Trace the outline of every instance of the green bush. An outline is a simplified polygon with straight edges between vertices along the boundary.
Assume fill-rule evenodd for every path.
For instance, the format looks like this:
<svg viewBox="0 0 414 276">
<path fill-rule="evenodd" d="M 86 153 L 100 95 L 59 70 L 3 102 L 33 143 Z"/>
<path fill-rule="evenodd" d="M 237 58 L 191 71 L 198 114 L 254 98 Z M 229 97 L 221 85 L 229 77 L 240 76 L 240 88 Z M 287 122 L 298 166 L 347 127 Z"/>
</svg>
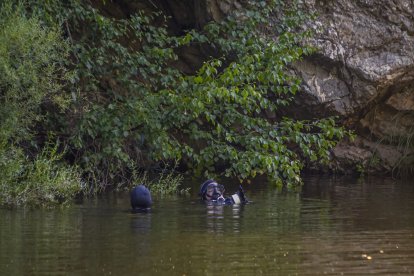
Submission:
<svg viewBox="0 0 414 276">
<path fill-rule="evenodd" d="M 144 183 L 153 194 L 163 196 L 177 194 L 181 194 L 181 195 L 189 193 L 189 188 L 182 188 L 184 177 L 180 174 L 178 174 L 171 170 L 166 170 L 158 174 L 154 177 L 150 178 L 146 172 L 144 174 L 134 177 L 135 181 L 134 182 L 134 186 L 138 183 Z"/>
<path fill-rule="evenodd" d="M 66 166 L 62 164 L 62 155 L 57 153 L 57 147 L 47 147 L 32 160 L 28 159 L 20 148 L 8 145 L 0 147 L 0 205 L 3 205 L 12 207 L 21 205 L 34 206 L 49 206 L 57 204 L 65 204 L 71 200 L 82 191 L 80 175 L 74 167 Z"/>
<path fill-rule="evenodd" d="M 5 1 L 0 7 L 0 204 L 13 206 L 25 204 L 34 205 L 45 205 L 65 202 L 73 197 L 82 190 L 79 174 L 71 167 L 64 166 L 60 164 L 62 157 L 57 151 L 57 146 L 47 146 L 42 150 L 38 150 L 38 144 L 35 139 L 38 135 L 36 125 L 40 124 L 43 118 L 41 110 L 41 105 L 49 103 L 57 107 L 64 105 L 66 100 L 61 94 L 62 85 L 67 77 L 63 64 L 68 53 L 68 47 L 57 28 L 47 28 L 42 27 L 38 18 L 34 17 L 26 18 L 22 6 L 14 4 L 10 1 Z"/>
<path fill-rule="evenodd" d="M 60 96 L 62 79 L 66 77 L 63 63 L 68 54 L 68 46 L 62 39 L 60 33 L 57 29 L 44 29 L 37 18 L 25 18 L 20 6 L 10 5 L 7 1 L 1 6 L 0 21 L 0 97 L 1 102 L 0 111 L 1 124 L 0 137 L 1 141 L 12 140 L 17 142 L 27 138 L 31 133 L 33 124 L 41 118 L 39 110 L 41 103 L 51 101 L 64 105 L 64 98 Z"/>
</svg>

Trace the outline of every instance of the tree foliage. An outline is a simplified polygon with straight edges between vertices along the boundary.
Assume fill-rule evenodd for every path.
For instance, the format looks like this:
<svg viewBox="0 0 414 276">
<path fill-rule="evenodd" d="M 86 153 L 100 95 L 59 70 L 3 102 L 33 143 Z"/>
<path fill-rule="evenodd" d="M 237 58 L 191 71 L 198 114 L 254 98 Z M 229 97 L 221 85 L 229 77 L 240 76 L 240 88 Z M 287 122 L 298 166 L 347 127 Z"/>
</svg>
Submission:
<svg viewBox="0 0 414 276">
<path fill-rule="evenodd" d="M 298 27 L 308 18 L 293 1 L 252 1 L 245 9 L 237 11 L 221 22 L 211 22 L 202 29 L 188 31 L 182 36 L 169 35 L 161 13 L 145 14 L 139 12 L 126 19 L 118 19 L 106 16 L 86 2 L 77 0 L 55 1 L 26 1 L 28 11 L 43 18 L 44 26 L 59 24 L 71 42 L 72 63 L 67 65 L 77 73 L 68 91 L 73 99 L 72 107 L 64 116 L 54 115 L 50 127 L 62 135 L 75 160 L 95 182 L 105 183 L 128 176 L 131 166 L 143 167 L 153 162 L 169 160 L 184 160 L 194 172 L 210 174 L 216 171 L 217 164 L 224 166 L 226 175 L 244 179 L 264 174 L 278 183 L 297 184 L 301 182 L 300 173 L 304 160 L 325 161 L 329 159 L 329 150 L 347 133 L 336 125 L 332 118 L 309 121 L 299 121 L 279 115 L 279 110 L 288 106 L 299 89 L 300 81 L 289 73 L 288 65 L 300 59 L 312 50 L 298 43 L 310 34 Z M 176 50 L 182 47 L 191 47 L 195 45 L 204 45 L 214 50 L 215 55 L 207 57 L 203 65 L 194 74 L 185 74 L 173 65 L 178 58 Z M 262 29 L 270 29 L 278 35 L 267 36 Z M 277 114 L 276 118 L 266 118 L 269 112 Z"/>
</svg>

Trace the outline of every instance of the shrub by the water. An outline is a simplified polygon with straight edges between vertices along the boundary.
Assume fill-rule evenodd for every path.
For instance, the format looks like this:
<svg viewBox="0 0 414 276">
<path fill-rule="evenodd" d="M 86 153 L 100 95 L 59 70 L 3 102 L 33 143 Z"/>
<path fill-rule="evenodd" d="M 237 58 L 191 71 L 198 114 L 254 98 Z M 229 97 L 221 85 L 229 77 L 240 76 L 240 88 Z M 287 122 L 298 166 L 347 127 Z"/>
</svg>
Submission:
<svg viewBox="0 0 414 276">
<path fill-rule="evenodd" d="M 0 147 L 0 205 L 13 207 L 21 205 L 36 206 L 48 206 L 67 203 L 82 191 L 81 180 L 79 172 L 73 167 L 62 164 L 62 156 L 56 152 L 57 147 L 47 147 L 33 159 L 29 159 L 20 148 L 8 145 L 6 148 L 2 144 Z"/>
<path fill-rule="evenodd" d="M 142 177 L 140 183 L 145 183 L 146 185 L 152 193 L 160 195 L 183 194 L 189 193 L 189 188 L 182 188 L 183 176 L 172 171 L 165 171 L 157 175 L 159 176 L 154 179 L 150 179 L 145 173 Z"/>
<path fill-rule="evenodd" d="M 24 10 L 18 5 L 12 5 L 10 1 L 4 1 L 0 7 L 0 204 L 12 206 L 27 204 L 32 205 L 46 205 L 65 202 L 81 191 L 80 176 L 76 169 L 62 163 L 62 156 L 57 151 L 57 146 L 48 146 L 44 147 L 36 143 L 36 125 L 41 123 L 43 118 L 41 110 L 41 104 L 50 103 L 59 108 L 65 101 L 61 94 L 62 84 L 67 76 L 63 64 L 68 52 L 68 47 L 57 29 L 42 27 L 38 18 L 24 16 Z"/>
</svg>

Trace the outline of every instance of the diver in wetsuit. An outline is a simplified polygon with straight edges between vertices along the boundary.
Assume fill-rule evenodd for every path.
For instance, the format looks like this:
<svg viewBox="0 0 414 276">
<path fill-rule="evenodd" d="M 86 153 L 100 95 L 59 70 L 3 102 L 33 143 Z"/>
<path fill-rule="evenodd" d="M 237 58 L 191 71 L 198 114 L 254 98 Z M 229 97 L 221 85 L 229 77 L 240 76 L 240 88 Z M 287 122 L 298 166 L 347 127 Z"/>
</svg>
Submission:
<svg viewBox="0 0 414 276">
<path fill-rule="evenodd" d="M 228 197 L 224 198 L 224 192 L 225 190 L 223 185 L 219 184 L 214 180 L 211 179 L 206 181 L 200 186 L 200 190 L 199 195 L 204 201 L 219 204 L 227 205 L 247 203 L 248 201 L 245 196 L 242 186 L 239 186 L 239 190 L 234 194 Z"/>
</svg>

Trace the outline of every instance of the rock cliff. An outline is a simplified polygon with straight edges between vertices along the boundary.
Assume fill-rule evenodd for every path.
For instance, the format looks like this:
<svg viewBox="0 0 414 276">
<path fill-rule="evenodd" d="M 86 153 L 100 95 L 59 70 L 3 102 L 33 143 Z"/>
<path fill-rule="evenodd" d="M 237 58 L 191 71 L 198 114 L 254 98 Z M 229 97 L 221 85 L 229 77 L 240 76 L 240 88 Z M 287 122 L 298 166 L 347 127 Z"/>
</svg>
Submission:
<svg viewBox="0 0 414 276">
<path fill-rule="evenodd" d="M 386 0 L 326 1 L 307 1 L 308 8 L 315 10 L 319 15 L 315 21 L 310 23 L 316 31 L 316 37 L 310 42 L 319 49 L 318 53 L 295 65 L 298 73 L 303 79 L 304 96 L 299 100 L 301 104 L 316 111 L 337 115 L 345 119 L 349 127 L 354 128 L 358 137 L 353 143 L 346 142 L 339 145 L 333 153 L 337 161 L 337 169 L 345 169 L 344 164 L 354 164 L 360 168 L 382 172 L 400 169 L 412 170 L 414 166 L 413 144 L 414 124 L 414 2 L 403 0 L 390 1 Z"/>
</svg>

